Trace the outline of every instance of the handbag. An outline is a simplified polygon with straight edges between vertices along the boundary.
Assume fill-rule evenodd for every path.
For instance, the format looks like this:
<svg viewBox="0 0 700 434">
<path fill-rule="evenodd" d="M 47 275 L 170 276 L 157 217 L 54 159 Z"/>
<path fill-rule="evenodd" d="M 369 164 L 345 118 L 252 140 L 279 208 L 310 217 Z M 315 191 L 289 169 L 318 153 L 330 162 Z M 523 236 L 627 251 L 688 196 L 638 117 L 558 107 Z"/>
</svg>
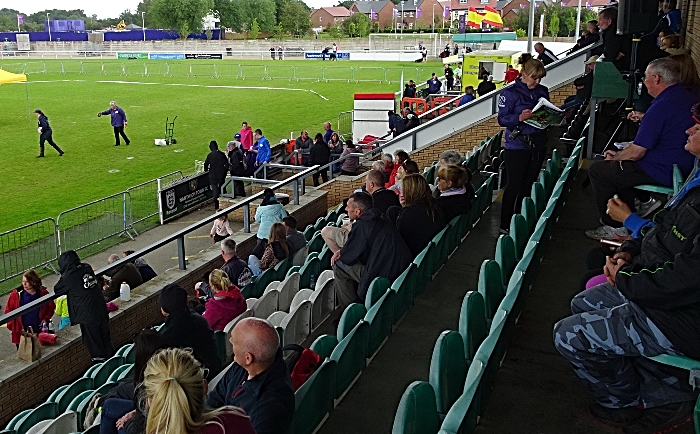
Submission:
<svg viewBox="0 0 700 434">
<path fill-rule="evenodd" d="M 48 345 L 52 345 L 56 344 L 57 338 L 58 337 L 54 334 L 48 333 L 43 333 L 43 332 L 38 334 L 38 340 L 41 345 L 41 346 Z"/>
<path fill-rule="evenodd" d="M 22 360 L 32 362 L 41 358 L 41 347 L 38 336 L 33 331 L 32 327 L 30 326 L 28 331 L 21 331 L 20 341 L 18 349 L 18 357 Z"/>
</svg>

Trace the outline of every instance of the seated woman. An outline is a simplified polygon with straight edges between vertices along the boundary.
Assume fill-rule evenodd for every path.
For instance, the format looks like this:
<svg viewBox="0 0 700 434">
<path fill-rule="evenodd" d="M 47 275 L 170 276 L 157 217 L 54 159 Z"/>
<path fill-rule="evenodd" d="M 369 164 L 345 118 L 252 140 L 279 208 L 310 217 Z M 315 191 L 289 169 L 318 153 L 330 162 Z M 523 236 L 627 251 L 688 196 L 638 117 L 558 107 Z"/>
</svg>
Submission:
<svg viewBox="0 0 700 434">
<path fill-rule="evenodd" d="M 8 322 L 7 327 L 11 332 L 11 341 L 19 348 L 21 332 L 27 331 L 31 328 L 34 333 L 40 333 L 43 325 L 48 325 L 54 314 L 55 308 L 55 303 L 51 301 L 34 310 L 30 311 L 18 318 Z M 31 269 L 23 274 L 21 286 L 17 287 L 10 294 L 5 309 L 6 314 L 27 304 L 43 296 L 49 294 L 47 288 L 42 285 L 42 280 L 34 270 Z"/>
<path fill-rule="evenodd" d="M 259 259 L 261 258 L 267 242 L 267 237 L 270 232 L 270 229 L 273 223 L 281 221 L 288 215 L 283 205 L 278 202 L 272 189 L 266 188 L 263 193 L 262 201 L 255 214 L 255 221 L 259 223 L 259 227 L 257 233 L 257 243 L 251 254 Z"/>
<path fill-rule="evenodd" d="M 471 184 L 471 175 L 469 171 L 460 166 L 451 164 L 440 167 L 437 174 L 438 184 L 437 184 L 440 195 L 437 199 L 437 204 L 444 214 L 445 220 L 448 224 L 454 218 L 459 215 L 465 215 L 470 211 L 472 202 L 475 196 L 475 193 Z"/>
<path fill-rule="evenodd" d="M 219 269 L 214 269 L 209 275 L 209 285 L 215 295 L 207 300 L 203 316 L 208 322 L 211 328 L 215 331 L 223 331 L 225 326 L 232 320 L 245 311 L 247 307 L 246 302 L 239 288 L 230 281 L 227 274 L 223 271 Z"/>
<path fill-rule="evenodd" d="M 249 419 L 240 408 L 229 406 L 207 412 L 205 408 L 205 395 L 207 390 L 205 370 L 187 349 L 172 348 L 160 351 L 150 359 L 145 369 L 143 385 L 146 392 L 148 408 L 145 433 L 150 434 L 235 434 L 254 434 L 255 432 Z"/>
<path fill-rule="evenodd" d="M 409 174 L 402 180 L 403 188 L 401 196 L 402 208 L 394 206 L 387 209 L 387 217 L 394 221 L 399 232 L 414 257 L 423 250 L 432 239 L 445 225 L 445 220 L 442 212 L 438 207 L 432 197 L 430 189 L 424 177 L 419 174 Z"/>
<path fill-rule="evenodd" d="M 258 275 L 263 271 L 276 265 L 281 261 L 285 259 L 290 255 L 291 249 L 286 237 L 286 229 L 283 223 L 274 223 L 270 229 L 269 240 L 266 246 L 261 259 L 258 261 L 256 257 L 252 255 L 249 258 L 249 267 L 254 275 Z"/>
<path fill-rule="evenodd" d="M 398 194 L 400 194 L 402 189 L 402 181 L 406 176 L 406 175 L 419 173 L 419 169 L 417 163 L 412 160 L 407 160 L 398 168 L 394 185 L 393 185 L 387 189 L 391 191 L 394 191 Z"/>
</svg>

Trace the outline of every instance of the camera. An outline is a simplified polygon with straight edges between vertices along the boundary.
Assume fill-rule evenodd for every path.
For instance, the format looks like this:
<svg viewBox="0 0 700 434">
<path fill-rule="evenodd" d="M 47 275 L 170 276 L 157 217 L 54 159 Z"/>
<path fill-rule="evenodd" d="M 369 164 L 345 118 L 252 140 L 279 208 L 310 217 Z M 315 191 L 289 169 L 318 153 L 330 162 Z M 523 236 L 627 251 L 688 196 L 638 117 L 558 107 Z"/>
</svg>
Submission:
<svg viewBox="0 0 700 434">
<path fill-rule="evenodd" d="M 509 136 L 509 140 L 513 140 L 519 136 L 521 132 L 519 132 L 521 131 L 517 128 L 513 130 Z"/>
</svg>

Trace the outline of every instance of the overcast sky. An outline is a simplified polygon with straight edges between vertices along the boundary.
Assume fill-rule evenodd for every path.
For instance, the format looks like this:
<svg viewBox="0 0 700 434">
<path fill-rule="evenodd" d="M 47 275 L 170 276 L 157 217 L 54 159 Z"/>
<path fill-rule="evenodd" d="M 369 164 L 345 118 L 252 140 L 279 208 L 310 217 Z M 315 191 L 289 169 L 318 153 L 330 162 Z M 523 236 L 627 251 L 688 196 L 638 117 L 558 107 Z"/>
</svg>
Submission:
<svg viewBox="0 0 700 434">
<path fill-rule="evenodd" d="M 101 19 L 118 17 L 120 13 L 127 9 L 135 12 L 140 0 L 105 1 L 85 0 L 33 0 L 28 2 L 24 2 L 20 5 L 14 5 L 13 7 L 25 13 L 30 14 L 40 11 L 49 9 L 62 9 L 66 10 L 81 9 L 89 16 L 96 14 Z M 305 3 L 312 8 L 316 8 L 337 5 L 337 0 L 305 0 Z"/>
</svg>

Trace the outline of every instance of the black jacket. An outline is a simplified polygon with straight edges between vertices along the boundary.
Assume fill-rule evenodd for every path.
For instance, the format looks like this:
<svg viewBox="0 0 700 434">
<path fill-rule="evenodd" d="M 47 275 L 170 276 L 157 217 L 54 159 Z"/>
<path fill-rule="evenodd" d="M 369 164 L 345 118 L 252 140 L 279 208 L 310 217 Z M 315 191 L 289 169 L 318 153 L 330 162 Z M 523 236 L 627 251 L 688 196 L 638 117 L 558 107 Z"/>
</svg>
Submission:
<svg viewBox="0 0 700 434">
<path fill-rule="evenodd" d="M 208 395 L 206 402 L 209 407 L 218 408 L 227 405 L 237 406 L 243 409 L 250 418 L 252 424 L 257 434 L 286 434 L 291 424 L 295 409 L 295 398 L 290 375 L 279 351 L 277 358 L 271 367 L 249 380 L 247 371 L 235 362 Z"/>
<path fill-rule="evenodd" d="M 58 260 L 61 277 L 53 289 L 58 296 L 67 294 L 70 319 L 72 325 L 79 324 L 93 325 L 108 321 L 108 314 L 101 290 L 91 266 L 81 262 L 76 252 L 71 250 L 62 253 Z"/>
<path fill-rule="evenodd" d="M 601 33 L 601 37 L 603 41 L 603 53 L 605 57 L 604 61 L 609 61 L 613 63 L 619 71 L 625 71 L 629 70 L 630 66 L 632 42 L 632 35 L 616 35 L 616 23 L 613 22 L 610 26 Z M 620 52 L 624 55 L 617 61 L 617 57 Z"/>
<path fill-rule="evenodd" d="M 41 129 L 41 132 L 44 133 L 52 130 L 49 124 L 48 119 L 45 115 L 43 115 L 43 114 L 39 116 L 38 121 L 38 127 L 42 128 Z"/>
<path fill-rule="evenodd" d="M 329 163 L 330 149 L 326 143 L 322 141 L 313 144 L 310 151 L 310 165 L 325 165 Z"/>
<path fill-rule="evenodd" d="M 483 96 L 488 93 L 496 89 L 496 86 L 493 82 L 489 81 L 483 81 L 478 85 L 477 90 L 478 96 Z"/>
<path fill-rule="evenodd" d="M 122 282 L 127 283 L 130 287 L 131 290 L 140 285 L 144 282 L 143 278 L 138 268 L 133 263 L 127 263 L 116 271 L 110 275 L 112 278 L 108 288 L 104 293 L 104 297 L 108 301 L 114 300 L 120 296 L 120 290 Z"/>
<path fill-rule="evenodd" d="M 295 229 L 292 229 L 287 232 L 287 240 L 291 248 L 290 255 L 293 255 L 307 245 L 307 242 L 303 234 Z"/>
<path fill-rule="evenodd" d="M 245 176 L 244 158 L 242 150 L 237 146 L 236 148 L 228 153 L 228 161 L 230 172 L 232 176 Z"/>
<path fill-rule="evenodd" d="M 211 152 L 208 154 L 204 163 L 204 170 L 209 172 L 209 179 L 213 182 L 221 182 L 226 176 L 229 165 L 227 156 L 222 151 L 221 152 L 213 142 L 210 146 Z"/>
<path fill-rule="evenodd" d="M 475 193 L 471 185 L 466 185 L 466 194 L 461 194 L 445 196 L 440 195 L 437 199 L 437 205 L 442 210 L 446 223 L 451 222 L 456 216 L 468 214 L 471 208 Z"/>
<path fill-rule="evenodd" d="M 373 203 L 373 207 L 382 213 L 386 214 L 387 210 L 392 206 L 400 206 L 399 197 L 395 192 L 387 190 L 384 188 L 380 188 L 372 194 Z"/>
<path fill-rule="evenodd" d="M 634 258 L 633 263 L 621 267 L 616 277 L 616 286 L 625 297 L 642 308 L 651 320 L 680 352 L 689 357 L 696 359 L 700 358 L 700 342 L 697 338 L 700 334 L 700 257 L 700 188 L 696 187 L 688 191 L 675 205 L 658 212 L 653 219 L 655 226 L 644 232 L 642 238 L 625 242 L 621 250 L 632 254 Z"/>
<path fill-rule="evenodd" d="M 423 202 L 401 208 L 397 207 L 391 207 L 387 212 L 387 216 L 391 219 L 395 219 L 395 223 L 397 230 L 408 247 L 412 257 L 416 257 L 428 244 L 445 226 L 445 219 L 442 212 L 438 207 L 434 207 L 434 218 L 430 215 L 427 205 Z"/>
<path fill-rule="evenodd" d="M 538 55 L 537 59 L 541 61 L 545 66 L 554 62 L 558 59 L 554 53 L 550 50 L 546 48 L 545 48 L 543 52 L 542 53 Z"/>
<path fill-rule="evenodd" d="M 420 120 L 416 114 L 412 111 L 411 111 L 407 113 L 406 117 L 403 118 L 405 125 L 406 130 L 409 130 L 416 127 L 420 125 Z"/>
<path fill-rule="evenodd" d="M 569 51 L 572 52 L 576 51 L 582 48 L 595 43 L 599 41 L 600 37 L 600 33 L 587 33 L 578 39 L 576 45 Z"/>
<path fill-rule="evenodd" d="M 577 89 L 576 94 L 576 98 L 580 100 L 585 100 L 590 98 L 592 93 L 593 79 L 593 72 L 589 72 L 584 75 L 578 78 L 574 81 L 574 85 L 578 87 L 583 86 L 581 89 Z"/>
<path fill-rule="evenodd" d="M 372 208 L 360 216 L 355 222 L 347 240 L 340 252 L 340 259 L 345 265 L 352 266 L 358 263 L 366 266 L 357 290 L 358 298 L 364 300 L 370 284 L 375 278 L 381 276 L 393 281 L 404 271 L 413 258 L 406 244 L 391 221 L 376 209 Z"/>
<path fill-rule="evenodd" d="M 401 134 L 406 131 L 406 126 L 402 117 L 395 113 L 390 115 L 388 120 L 389 122 L 389 128 L 393 133 L 393 138 Z"/>
</svg>

